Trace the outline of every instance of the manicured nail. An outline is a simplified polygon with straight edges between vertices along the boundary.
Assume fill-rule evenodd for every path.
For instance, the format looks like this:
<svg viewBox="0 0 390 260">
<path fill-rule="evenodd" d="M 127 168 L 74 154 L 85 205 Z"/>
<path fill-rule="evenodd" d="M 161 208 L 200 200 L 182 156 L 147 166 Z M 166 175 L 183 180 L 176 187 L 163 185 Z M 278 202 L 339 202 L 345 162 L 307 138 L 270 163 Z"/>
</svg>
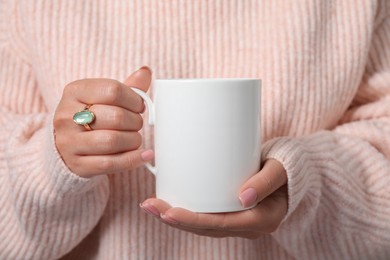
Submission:
<svg viewBox="0 0 390 260">
<path fill-rule="evenodd" d="M 148 70 L 152 75 L 152 71 L 150 67 L 144 65 L 144 66 L 141 67 L 137 70 L 142 70 L 143 69 Z"/>
<path fill-rule="evenodd" d="M 161 214 L 160 217 L 163 221 L 171 224 L 179 224 L 179 222 L 172 218 L 164 214 Z"/>
<path fill-rule="evenodd" d="M 152 150 L 147 150 L 141 153 L 141 157 L 143 161 L 148 161 L 152 159 L 153 159 L 154 155 L 154 151 Z"/>
<path fill-rule="evenodd" d="M 253 188 L 248 188 L 239 195 L 239 198 L 243 207 L 249 207 L 255 204 L 255 203 L 257 199 L 257 193 L 255 189 Z"/>
<path fill-rule="evenodd" d="M 145 204 L 141 203 L 139 205 L 146 213 L 155 217 L 160 217 L 160 212 L 153 206 L 149 204 Z"/>
</svg>

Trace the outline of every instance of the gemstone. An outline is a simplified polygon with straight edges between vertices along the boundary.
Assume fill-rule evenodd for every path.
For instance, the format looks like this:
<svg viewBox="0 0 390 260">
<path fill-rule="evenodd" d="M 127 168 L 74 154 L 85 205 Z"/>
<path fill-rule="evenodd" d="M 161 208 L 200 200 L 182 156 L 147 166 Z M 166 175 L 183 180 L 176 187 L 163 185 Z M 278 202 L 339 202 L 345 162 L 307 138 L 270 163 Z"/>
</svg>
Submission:
<svg viewBox="0 0 390 260">
<path fill-rule="evenodd" d="M 93 122 L 95 118 L 94 114 L 90 111 L 88 110 L 84 110 L 79 112 L 78 112 L 74 114 L 73 119 L 73 120 L 76 124 L 83 125 L 89 124 Z"/>
</svg>

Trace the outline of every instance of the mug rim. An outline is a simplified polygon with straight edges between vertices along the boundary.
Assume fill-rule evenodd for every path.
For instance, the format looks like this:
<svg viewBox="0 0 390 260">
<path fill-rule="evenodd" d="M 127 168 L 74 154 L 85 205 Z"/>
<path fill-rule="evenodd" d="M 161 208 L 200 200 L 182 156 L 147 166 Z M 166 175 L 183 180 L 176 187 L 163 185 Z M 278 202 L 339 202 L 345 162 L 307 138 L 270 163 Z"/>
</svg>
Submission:
<svg viewBox="0 0 390 260">
<path fill-rule="evenodd" d="M 160 79 L 155 79 L 155 81 L 163 81 L 182 82 L 198 82 L 211 81 L 215 82 L 226 81 L 232 82 L 237 81 L 261 81 L 261 79 L 259 78 L 164 78 Z"/>
</svg>

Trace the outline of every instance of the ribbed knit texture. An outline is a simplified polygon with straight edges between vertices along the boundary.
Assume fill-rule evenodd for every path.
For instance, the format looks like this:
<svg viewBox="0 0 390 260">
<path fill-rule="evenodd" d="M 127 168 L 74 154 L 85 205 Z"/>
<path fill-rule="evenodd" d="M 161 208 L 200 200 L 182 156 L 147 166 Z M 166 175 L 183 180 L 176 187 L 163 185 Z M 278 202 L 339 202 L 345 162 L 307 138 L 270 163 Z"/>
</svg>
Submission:
<svg viewBox="0 0 390 260">
<path fill-rule="evenodd" d="M 155 0 L 113 1 L 109 0 L 63 1 L 27 1 L 3 0 L 0 6 L 0 259 L 166 259 L 390 259 L 390 2 L 386 0 L 277 0 L 163 1 Z M 154 180 L 151 174 L 142 169 L 84 180 L 69 171 L 55 147 L 52 123 L 53 114 L 66 84 L 78 79 L 92 77 L 106 77 L 121 80 L 142 65 L 150 65 L 156 78 L 210 77 L 261 77 L 263 84 L 262 117 L 263 159 L 274 158 L 283 163 L 288 175 L 289 210 L 278 231 L 255 240 L 235 238 L 216 239 L 198 236 L 176 230 L 148 216 L 137 205 L 154 193 Z M 152 132 L 146 125 L 142 130 L 146 147 L 152 147 Z"/>
</svg>

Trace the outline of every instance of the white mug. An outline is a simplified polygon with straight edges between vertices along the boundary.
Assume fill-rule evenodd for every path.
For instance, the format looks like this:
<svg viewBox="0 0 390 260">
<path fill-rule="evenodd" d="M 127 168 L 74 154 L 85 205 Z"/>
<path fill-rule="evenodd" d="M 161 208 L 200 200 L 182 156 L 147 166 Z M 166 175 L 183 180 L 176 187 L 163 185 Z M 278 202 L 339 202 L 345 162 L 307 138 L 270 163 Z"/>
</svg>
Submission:
<svg viewBox="0 0 390 260">
<path fill-rule="evenodd" d="M 144 99 L 149 113 L 148 123 L 154 126 L 155 167 L 149 164 L 145 165 L 156 177 L 156 197 L 165 201 L 173 207 L 181 207 L 196 212 L 210 213 L 239 211 L 245 209 L 241 204 L 238 197 L 240 188 L 260 167 L 260 115 L 261 83 L 260 79 L 236 79 L 168 79 L 154 80 L 154 103 L 145 92 L 134 88 L 132 89 Z"/>
</svg>

